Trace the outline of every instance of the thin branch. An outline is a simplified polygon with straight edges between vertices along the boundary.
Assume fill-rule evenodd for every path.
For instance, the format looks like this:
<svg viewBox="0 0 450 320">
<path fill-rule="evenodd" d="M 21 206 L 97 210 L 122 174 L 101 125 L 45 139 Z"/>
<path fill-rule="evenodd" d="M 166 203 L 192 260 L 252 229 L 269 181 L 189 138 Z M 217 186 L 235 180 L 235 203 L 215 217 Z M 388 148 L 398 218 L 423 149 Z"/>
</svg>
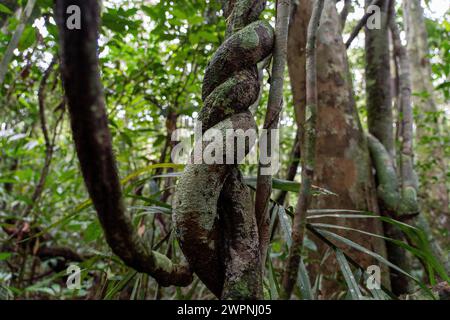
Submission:
<svg viewBox="0 0 450 320">
<path fill-rule="evenodd" d="M 278 128 L 280 115 L 283 105 L 283 97 L 284 79 L 287 55 L 287 43 L 290 7 L 290 0 L 277 0 L 277 14 L 275 34 L 275 40 L 273 58 L 273 62 L 268 107 L 263 128 L 267 130 L 267 141 L 266 146 L 268 159 L 272 158 L 271 141 L 274 139 L 273 132 Z M 268 207 L 270 196 L 272 192 L 272 175 L 266 171 L 271 171 L 272 162 L 270 161 L 266 164 L 260 163 L 258 173 L 255 203 L 255 213 L 258 227 L 260 242 L 261 261 L 264 263 L 268 244 L 270 239 L 269 231 L 270 219 L 268 215 Z"/>
<path fill-rule="evenodd" d="M 51 62 L 48 67 L 45 71 L 42 78 L 39 86 L 38 95 L 39 110 L 39 114 L 41 125 L 42 130 L 45 142 L 46 148 L 49 149 L 51 144 L 49 136 L 46 122 L 45 111 L 45 104 L 46 90 L 47 82 L 49 78 L 54 66 L 56 63 L 56 56 L 54 56 Z"/>
<path fill-rule="evenodd" d="M 28 21 L 33 11 L 34 5 L 35 7 L 36 0 L 28 0 L 27 4 L 21 16 L 19 25 L 14 33 L 12 38 L 8 45 L 6 51 L 0 64 L 0 86 L 2 85 L 6 74 L 8 70 L 9 63 L 13 56 L 14 52 L 25 29 L 26 24 Z"/>
<path fill-rule="evenodd" d="M 285 180 L 290 181 L 294 181 L 295 178 L 297 174 L 298 169 L 300 162 L 301 153 L 300 142 L 300 133 L 298 129 L 297 128 L 296 137 L 290 153 L 290 164 L 286 175 Z M 280 192 L 276 198 L 275 202 L 281 205 L 283 205 L 285 201 L 287 195 L 287 191 L 284 190 Z"/>
<path fill-rule="evenodd" d="M 24 211 L 23 217 L 27 216 L 33 209 L 44 190 L 45 182 L 49 172 L 53 156 L 54 147 L 57 134 L 57 130 L 61 120 L 62 120 L 64 112 L 61 113 L 55 124 L 53 136 L 51 139 L 48 132 L 45 114 L 45 103 L 47 82 L 52 72 L 54 66 L 57 60 L 56 56 L 54 56 L 47 69 L 45 70 L 39 86 L 38 94 L 39 110 L 39 114 L 41 126 L 45 142 L 45 158 L 43 167 L 40 174 L 39 180 L 31 197 L 31 201 Z"/>
<path fill-rule="evenodd" d="M 364 16 L 363 16 L 354 29 L 351 34 L 349 38 L 346 42 L 345 44 L 347 49 L 349 48 L 352 42 L 356 37 L 359 33 L 360 31 L 366 23 L 369 17 L 372 16 L 373 13 L 365 12 Z M 378 5 L 382 0 L 375 0 L 368 6 L 371 6 Z"/>
<path fill-rule="evenodd" d="M 297 174 L 298 168 L 300 164 L 301 150 L 300 145 L 301 147 L 300 140 L 300 133 L 298 129 L 297 130 L 296 137 L 289 157 L 290 161 L 290 165 L 289 165 L 285 179 L 287 181 L 294 181 Z M 282 206 L 284 205 L 288 192 L 287 190 L 282 190 L 277 196 L 274 202 Z M 274 219 L 272 230 L 270 233 L 270 240 L 272 240 L 278 227 L 279 221 L 278 213 Z"/>
<path fill-rule="evenodd" d="M 392 33 L 392 37 L 395 55 L 398 60 L 399 70 L 399 82 L 400 110 L 402 111 L 401 152 L 401 166 L 402 188 L 404 190 L 409 187 L 416 190 L 415 176 L 413 165 L 413 114 L 411 102 L 411 79 L 409 59 L 406 48 L 401 44 L 400 32 L 395 21 L 395 15 L 390 20 L 390 28 Z"/>
<path fill-rule="evenodd" d="M 344 6 L 341 12 L 340 13 L 340 18 L 342 30 L 344 30 L 349 12 L 352 4 L 352 1 L 350 0 L 345 0 L 344 2 Z"/>
<path fill-rule="evenodd" d="M 282 282 L 283 290 L 282 294 L 284 299 L 289 299 L 292 293 L 297 276 L 300 261 L 302 252 L 303 241 L 306 228 L 306 221 L 307 211 L 311 198 L 311 188 L 314 175 L 315 157 L 316 124 L 317 104 L 318 100 L 317 95 L 317 74 L 316 55 L 317 37 L 320 20 L 324 5 L 324 0 L 316 0 L 314 4 L 311 18 L 309 22 L 307 34 L 306 53 L 306 111 L 305 134 L 305 145 L 302 156 L 302 183 L 294 219 L 292 235 L 292 242 L 287 263 Z"/>
</svg>

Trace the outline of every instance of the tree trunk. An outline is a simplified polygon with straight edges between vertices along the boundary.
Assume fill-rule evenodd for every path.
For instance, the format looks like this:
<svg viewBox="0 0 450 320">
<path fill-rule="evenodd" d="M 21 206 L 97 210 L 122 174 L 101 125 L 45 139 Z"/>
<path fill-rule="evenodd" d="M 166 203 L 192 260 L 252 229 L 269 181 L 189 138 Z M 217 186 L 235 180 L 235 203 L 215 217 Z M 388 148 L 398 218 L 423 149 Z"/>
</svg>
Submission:
<svg viewBox="0 0 450 320">
<path fill-rule="evenodd" d="M 422 201 L 421 206 L 435 230 L 450 230 L 449 195 L 446 183 L 446 173 L 448 166 L 444 153 L 441 138 L 443 133 L 438 121 L 433 119 L 438 109 L 435 103 L 434 91 L 432 81 L 430 63 L 428 57 L 429 52 L 426 26 L 422 8 L 419 0 L 404 1 L 404 17 L 406 26 L 407 46 L 411 68 L 412 92 L 420 95 L 413 95 L 413 106 L 417 108 L 416 119 L 416 151 L 418 163 L 417 169 L 419 174 L 422 178 L 420 182 L 419 195 Z M 428 137 L 438 137 L 437 140 L 430 139 L 424 140 Z M 444 244 L 450 244 L 448 236 Z"/>
<path fill-rule="evenodd" d="M 394 153 L 394 143 L 393 126 L 392 103 L 390 87 L 391 78 L 390 73 L 389 32 L 389 0 L 384 0 L 379 3 L 381 10 L 381 28 L 369 30 L 366 25 L 365 32 L 365 60 L 366 88 L 367 96 L 366 101 L 368 117 L 368 124 L 369 132 L 379 139 L 393 157 Z M 366 0 L 366 7 L 373 1 Z"/>
<path fill-rule="evenodd" d="M 317 69 L 318 103 L 315 175 L 314 184 L 335 192 L 338 196 L 322 195 L 313 199 L 311 208 L 336 209 L 367 210 L 378 213 L 378 208 L 374 184 L 371 172 L 371 164 L 365 136 L 359 120 L 353 96 L 352 86 L 349 73 L 346 50 L 341 34 L 339 17 L 334 1 L 326 1 L 318 33 L 317 56 Z M 288 49 L 289 74 L 290 74 L 296 112 L 303 123 L 305 118 L 305 62 L 306 30 L 311 13 L 312 0 L 301 0 L 299 4 L 294 5 L 290 26 Z M 335 281 L 330 281 L 325 278 L 335 273 L 338 267 L 335 259 L 331 257 L 325 262 L 321 272 L 325 275 L 321 290 L 322 298 L 329 298 L 337 290 Z M 340 234 L 385 257 L 385 242 L 354 233 L 340 232 Z M 380 222 L 355 219 L 335 220 L 330 222 L 382 235 L 382 226 Z M 371 258 L 354 250 L 348 249 L 349 254 L 364 267 L 375 264 Z M 318 241 L 318 259 L 321 259 L 327 248 Z M 383 281 L 388 284 L 389 278 L 384 276 Z M 317 274 L 317 267 L 311 273 Z"/>
<path fill-rule="evenodd" d="M 388 153 L 394 168 L 395 168 L 395 143 L 393 131 L 393 121 L 391 87 L 389 37 L 389 22 L 392 14 L 391 9 L 391 0 L 381 0 L 379 4 L 381 11 L 381 28 L 370 30 L 366 25 L 365 32 L 365 78 L 367 95 L 366 100 L 367 109 L 368 127 L 370 133 L 381 142 Z M 410 264 L 405 250 L 391 243 L 386 243 L 387 253 L 389 261 L 407 270 Z M 397 294 L 403 294 L 408 292 L 409 288 L 409 282 L 407 278 L 396 271 L 391 269 L 390 277 L 393 291 Z M 403 235 L 399 229 L 385 222 L 384 229 L 386 236 L 399 240 L 403 240 Z M 399 213 L 384 202 L 385 198 L 379 195 L 378 200 L 382 214 L 394 217 Z M 366 7 L 368 7 L 372 1 L 366 0 Z M 380 194 L 380 181 L 377 181 L 379 192 Z M 393 191 L 397 193 L 398 189 Z"/>
</svg>

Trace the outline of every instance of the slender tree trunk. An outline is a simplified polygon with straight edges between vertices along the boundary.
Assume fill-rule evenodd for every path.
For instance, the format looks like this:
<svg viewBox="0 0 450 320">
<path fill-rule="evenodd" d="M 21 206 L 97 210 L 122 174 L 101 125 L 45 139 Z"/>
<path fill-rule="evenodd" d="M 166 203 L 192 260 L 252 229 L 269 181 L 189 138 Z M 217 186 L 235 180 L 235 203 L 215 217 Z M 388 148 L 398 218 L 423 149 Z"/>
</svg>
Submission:
<svg viewBox="0 0 450 320">
<path fill-rule="evenodd" d="M 271 80 L 271 86 L 269 94 L 269 100 L 264 125 L 264 129 L 268 130 L 267 133 L 267 155 L 270 160 L 276 151 L 271 150 L 272 143 L 272 139 L 275 139 L 274 130 L 278 130 L 279 124 L 279 120 L 283 105 L 283 91 L 286 65 L 287 47 L 288 25 L 290 9 L 290 0 L 277 0 L 277 16 L 276 25 Z M 272 193 L 272 175 L 267 172 L 271 170 L 272 162 L 265 164 L 260 163 L 258 172 L 256 193 L 255 198 L 255 213 L 258 224 L 258 229 L 260 241 L 260 246 L 262 265 L 265 266 L 266 254 L 270 239 L 270 222 L 269 207 L 270 197 Z"/>
<path fill-rule="evenodd" d="M 369 155 L 365 137 L 358 116 L 353 96 L 353 91 L 349 73 L 346 50 L 341 34 L 339 17 L 334 2 L 327 0 L 325 5 L 319 30 L 317 52 L 318 101 L 315 175 L 314 184 L 335 192 L 339 196 L 323 195 L 313 198 L 311 208 L 367 210 L 378 213 L 378 208 Z M 288 49 L 289 72 L 291 80 L 296 112 L 304 123 L 305 89 L 305 66 L 306 26 L 311 15 L 312 0 L 302 0 L 294 6 L 290 29 Z M 325 276 L 321 289 L 322 297 L 329 298 L 337 291 L 336 281 L 330 281 L 325 278 L 335 273 L 338 268 L 335 258 L 331 256 L 324 264 L 323 272 Z M 383 234 L 381 222 L 350 219 L 327 221 L 336 224 L 340 224 L 378 234 Z M 340 232 L 340 234 L 358 243 L 385 256 L 385 246 L 384 241 L 348 232 Z M 376 264 L 372 258 L 353 250 L 349 250 L 351 256 L 359 263 L 364 266 Z M 317 241 L 319 247 L 316 259 L 321 259 L 327 248 Z M 385 274 L 382 279 L 386 285 L 390 281 Z M 313 267 L 312 274 L 317 275 L 318 269 Z"/>
<path fill-rule="evenodd" d="M 296 136 L 291 150 L 289 158 L 290 160 L 290 164 L 286 173 L 285 180 L 290 181 L 294 181 L 297 174 L 298 169 L 300 162 L 301 153 L 300 144 L 300 137 L 299 130 L 297 130 Z M 288 195 L 287 191 L 281 191 L 277 196 L 275 201 L 281 205 L 284 205 L 286 199 L 287 193 Z"/>
<path fill-rule="evenodd" d="M 173 132 L 177 129 L 177 123 L 179 115 L 176 111 L 169 107 L 168 114 L 166 120 L 166 139 L 163 151 L 160 158 L 160 163 L 165 163 L 167 160 L 167 154 L 170 157 L 172 151 L 176 143 L 175 141 L 172 141 L 172 136 Z M 166 202 L 174 191 L 170 188 L 175 184 L 175 179 L 169 178 L 163 180 L 161 184 L 164 190 L 160 201 Z M 173 172 L 172 168 L 167 169 L 167 173 Z M 159 174 L 163 171 L 158 172 L 157 170 L 157 174 Z"/>
<path fill-rule="evenodd" d="M 290 299 L 299 269 L 302 252 L 303 243 L 306 230 L 306 225 L 307 211 L 312 199 L 312 182 L 314 178 L 315 164 L 315 157 L 317 117 L 317 106 L 318 102 L 317 91 L 317 40 L 318 30 L 324 6 L 324 0 L 319 0 L 314 3 L 307 31 L 306 48 L 305 52 L 306 58 L 306 91 L 305 130 L 305 134 L 303 143 L 304 149 L 302 160 L 302 181 L 293 224 L 292 241 L 287 262 L 282 281 L 284 298 Z"/>
<path fill-rule="evenodd" d="M 344 6 L 341 12 L 340 13 L 341 29 L 344 30 L 346 24 L 347 18 L 352 6 L 352 1 L 350 0 L 344 0 Z"/>
<path fill-rule="evenodd" d="M 379 4 L 381 11 L 381 28 L 369 30 L 366 25 L 365 32 L 365 65 L 366 87 L 367 96 L 366 101 L 368 117 L 368 124 L 369 132 L 382 142 L 382 143 L 393 157 L 395 150 L 393 130 L 392 100 L 390 91 L 391 87 L 389 40 L 389 0 L 381 0 Z M 366 7 L 371 4 L 372 0 L 366 0 Z"/>
<path fill-rule="evenodd" d="M 413 95 L 412 99 L 414 108 L 417 108 L 416 117 L 416 151 L 418 163 L 417 169 L 421 178 L 419 192 L 422 209 L 428 217 L 435 230 L 450 230 L 449 194 L 446 182 L 446 173 L 448 169 L 448 162 L 444 154 L 444 149 L 441 138 L 444 134 L 448 135 L 450 133 L 443 133 L 439 121 L 434 119 L 438 109 L 435 102 L 435 95 L 432 81 L 430 64 L 427 32 L 422 8 L 419 0 L 408 0 L 404 3 L 404 16 L 406 27 L 407 47 L 411 68 L 411 78 Z M 440 236 L 444 240 L 442 244 L 450 244 L 449 238 Z M 425 139 L 428 137 L 439 139 Z"/>
<path fill-rule="evenodd" d="M 394 50 L 398 58 L 400 74 L 399 80 L 400 88 L 400 108 L 402 112 L 402 128 L 401 155 L 400 162 L 401 166 L 402 188 L 402 211 L 406 213 L 418 213 L 422 209 L 419 205 L 417 197 L 419 186 L 414 164 L 413 129 L 412 83 L 411 78 L 411 67 L 410 58 L 406 47 L 402 45 L 401 41 L 400 32 L 394 20 L 391 20 L 390 24 L 393 37 Z M 436 240 L 436 238 L 430 231 L 429 217 L 423 215 L 423 213 L 413 222 L 418 226 L 424 230 L 428 235 L 428 239 L 430 242 L 432 251 L 435 257 L 449 270 L 449 265 L 444 253 Z"/>
<path fill-rule="evenodd" d="M 366 99 L 368 124 L 369 133 L 379 140 L 387 151 L 391 159 L 391 163 L 395 166 L 395 144 L 393 126 L 393 120 L 391 86 L 391 81 L 389 39 L 389 25 L 391 14 L 391 0 L 380 0 L 379 4 L 381 11 L 381 28 L 370 30 L 366 25 L 365 32 L 365 72 L 367 98 Z M 395 264 L 407 270 L 409 269 L 409 260 L 405 250 L 391 243 L 386 243 L 388 259 Z M 397 295 L 409 292 L 409 282 L 407 278 L 394 270 L 390 272 L 392 289 Z M 384 223 L 384 231 L 387 236 L 399 240 L 404 238 L 400 230 L 392 225 Z M 383 202 L 383 198 L 379 197 L 379 204 L 382 214 L 390 216 L 396 216 L 398 212 Z M 366 0 L 366 7 L 370 5 L 371 0 Z M 400 190 L 394 189 L 395 194 Z"/>
</svg>

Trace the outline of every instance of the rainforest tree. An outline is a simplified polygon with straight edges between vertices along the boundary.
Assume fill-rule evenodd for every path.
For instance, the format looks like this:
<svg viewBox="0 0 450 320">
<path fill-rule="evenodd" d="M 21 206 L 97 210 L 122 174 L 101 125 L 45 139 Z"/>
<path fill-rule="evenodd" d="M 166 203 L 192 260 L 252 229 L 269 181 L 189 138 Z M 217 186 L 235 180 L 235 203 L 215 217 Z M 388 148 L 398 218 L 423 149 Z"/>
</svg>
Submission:
<svg viewBox="0 0 450 320">
<path fill-rule="evenodd" d="M 0 0 L 0 169 L 0 299 L 306 299 L 444 299 L 449 296 L 448 251 L 449 212 L 448 193 L 448 69 L 448 13 L 435 13 L 421 1 L 249 0 L 112 1 L 84 0 Z"/>
</svg>

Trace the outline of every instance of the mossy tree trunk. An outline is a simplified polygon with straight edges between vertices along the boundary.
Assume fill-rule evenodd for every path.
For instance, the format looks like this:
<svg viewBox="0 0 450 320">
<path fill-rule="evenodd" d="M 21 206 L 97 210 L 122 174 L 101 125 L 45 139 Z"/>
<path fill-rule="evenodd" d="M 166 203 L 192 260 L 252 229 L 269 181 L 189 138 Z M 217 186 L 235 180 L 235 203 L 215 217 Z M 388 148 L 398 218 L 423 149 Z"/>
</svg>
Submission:
<svg viewBox="0 0 450 320">
<path fill-rule="evenodd" d="M 207 164 L 194 153 L 192 157 L 198 160 L 188 164 L 178 182 L 174 204 L 174 220 L 179 243 L 192 269 L 212 292 L 220 299 L 253 299 L 262 298 L 262 268 L 257 221 L 249 188 L 245 185 L 237 165 L 241 160 L 234 155 L 234 164 Z M 256 122 L 248 109 L 259 98 L 260 82 L 257 64 L 266 59 L 272 52 L 274 40 L 274 32 L 269 23 L 258 19 L 265 6 L 265 0 L 239 0 L 237 1 L 222 1 L 227 24 L 226 39 L 214 54 L 206 68 L 202 90 L 203 107 L 199 115 L 203 132 L 213 129 L 219 129 L 225 137 L 225 130 L 241 130 L 256 129 Z M 224 163 L 229 158 L 224 154 Z M 203 150 L 209 145 L 204 143 Z"/>
</svg>

